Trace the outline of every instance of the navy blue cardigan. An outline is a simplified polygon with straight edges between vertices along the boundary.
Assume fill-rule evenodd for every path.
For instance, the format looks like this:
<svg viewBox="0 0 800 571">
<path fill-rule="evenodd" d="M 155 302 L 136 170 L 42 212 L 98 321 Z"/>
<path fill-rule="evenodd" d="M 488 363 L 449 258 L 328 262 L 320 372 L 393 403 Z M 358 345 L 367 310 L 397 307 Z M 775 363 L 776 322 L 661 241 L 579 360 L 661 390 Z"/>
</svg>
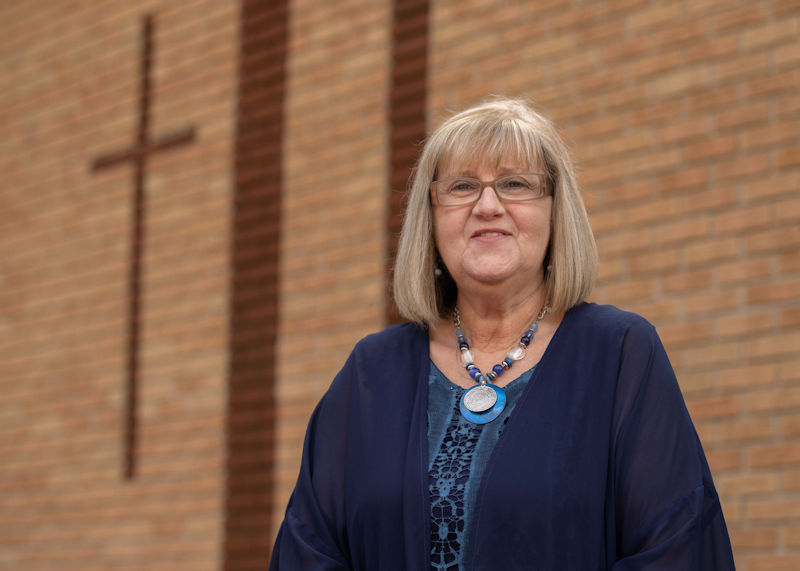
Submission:
<svg viewBox="0 0 800 571">
<path fill-rule="evenodd" d="M 473 517 L 469 570 L 525 569 L 626 570 L 638 569 L 733 570 L 732 552 L 719 502 L 702 449 L 664 350 L 653 327 L 642 318 L 607 305 L 583 304 L 567 312 L 520 399 L 494 451 L 480 485 Z M 427 440 L 426 409 L 429 356 L 427 331 L 412 324 L 390 327 L 359 342 L 314 412 L 307 431 L 300 473 L 272 554 L 271 570 L 424 570 L 430 567 L 430 507 L 426 484 Z"/>
</svg>

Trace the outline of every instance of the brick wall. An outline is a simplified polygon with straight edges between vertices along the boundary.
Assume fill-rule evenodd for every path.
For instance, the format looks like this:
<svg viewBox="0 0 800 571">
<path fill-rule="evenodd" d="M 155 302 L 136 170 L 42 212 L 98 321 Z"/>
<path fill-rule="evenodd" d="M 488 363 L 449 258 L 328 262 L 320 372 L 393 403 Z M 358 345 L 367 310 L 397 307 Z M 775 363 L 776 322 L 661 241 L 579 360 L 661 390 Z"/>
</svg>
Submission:
<svg viewBox="0 0 800 571">
<path fill-rule="evenodd" d="M 125 3 L 5 3 L 0 9 L 0 341 L 0 498 L 0 569 L 89 569 L 155 566 L 172 569 L 217 569 L 221 559 L 225 446 L 225 384 L 227 369 L 228 285 L 232 118 L 236 93 L 238 9 L 234 2 L 192 1 Z M 152 155 L 146 167 L 139 366 L 137 462 L 133 479 L 124 475 L 131 216 L 135 169 L 126 163 L 95 172 L 91 167 L 95 158 L 136 143 L 142 15 L 150 10 L 155 16 L 150 136 L 154 138 L 194 126 L 194 142 Z"/>
<path fill-rule="evenodd" d="M 235 152 L 241 6 L 238 2 L 152 1 L 134 7 L 107 0 L 84 5 L 0 5 L 0 388 L 0 568 L 221 567 L 232 544 L 228 506 L 229 386 L 236 349 L 231 315 Z M 509 2 L 442 0 L 430 4 L 426 106 L 429 125 L 492 92 L 526 96 L 556 120 L 573 149 L 601 253 L 601 280 L 593 298 L 639 312 L 656 324 L 668 349 L 713 469 L 730 527 L 739 568 L 746 571 L 794 569 L 800 566 L 800 77 L 800 4 L 791 1 L 595 2 Z M 296 475 L 307 416 L 358 338 L 383 326 L 387 199 L 391 171 L 392 2 L 293 0 L 289 5 L 282 143 L 278 338 L 274 366 L 276 411 L 273 533 Z M 193 142 L 155 155 L 147 164 L 137 471 L 132 481 L 123 476 L 130 219 L 134 169 L 124 165 L 93 172 L 94 158 L 135 142 L 141 15 L 149 10 L 156 18 L 151 134 L 156 136 L 195 126 Z"/>
<path fill-rule="evenodd" d="M 432 121 L 438 121 L 444 108 L 460 108 L 493 92 L 525 96 L 556 120 L 573 149 L 601 256 L 601 279 L 593 298 L 641 313 L 655 323 L 665 343 L 705 447 L 722 499 L 740 570 L 800 569 L 800 236 L 800 5 L 796 2 L 568 2 L 504 3 L 445 0 L 433 4 L 429 104 Z"/>
</svg>

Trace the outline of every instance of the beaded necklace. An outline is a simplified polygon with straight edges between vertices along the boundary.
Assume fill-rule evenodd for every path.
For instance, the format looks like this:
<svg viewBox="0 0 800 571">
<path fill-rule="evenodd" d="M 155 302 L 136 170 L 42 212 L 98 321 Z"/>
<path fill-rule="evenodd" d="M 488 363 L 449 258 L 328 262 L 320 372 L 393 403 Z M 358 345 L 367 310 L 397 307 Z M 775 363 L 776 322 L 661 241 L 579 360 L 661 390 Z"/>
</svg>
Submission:
<svg viewBox="0 0 800 571">
<path fill-rule="evenodd" d="M 529 327 L 524 333 L 517 345 L 511 349 L 504 359 L 484 375 L 474 363 L 474 356 L 465 333 L 461 326 L 460 312 L 455 308 L 453 317 L 460 354 L 461 361 L 470 377 L 478 384 L 466 391 L 461 398 L 460 409 L 463 416 L 472 423 L 483 424 L 490 422 L 498 417 L 505 407 L 507 401 L 505 391 L 491 382 L 499 377 L 516 362 L 525 357 L 527 349 L 539 327 L 539 323 L 549 311 L 549 305 L 545 304 Z"/>
</svg>

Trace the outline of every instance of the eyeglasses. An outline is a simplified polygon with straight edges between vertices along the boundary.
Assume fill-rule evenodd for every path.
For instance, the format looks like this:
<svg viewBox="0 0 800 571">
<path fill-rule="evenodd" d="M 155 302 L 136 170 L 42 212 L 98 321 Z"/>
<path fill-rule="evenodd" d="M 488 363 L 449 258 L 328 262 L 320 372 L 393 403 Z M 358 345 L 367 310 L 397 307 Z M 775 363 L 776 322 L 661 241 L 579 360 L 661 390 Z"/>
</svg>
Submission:
<svg viewBox="0 0 800 571">
<path fill-rule="evenodd" d="M 436 204 L 444 206 L 456 206 L 474 204 L 480 199 L 483 191 L 487 186 L 491 186 L 502 202 L 521 202 L 534 200 L 549 194 L 547 186 L 547 176 L 542 173 L 522 173 L 520 174 L 510 174 L 499 177 L 492 181 L 482 181 L 478 179 L 466 177 L 438 180 L 431 183 L 432 196 L 436 198 Z"/>
</svg>

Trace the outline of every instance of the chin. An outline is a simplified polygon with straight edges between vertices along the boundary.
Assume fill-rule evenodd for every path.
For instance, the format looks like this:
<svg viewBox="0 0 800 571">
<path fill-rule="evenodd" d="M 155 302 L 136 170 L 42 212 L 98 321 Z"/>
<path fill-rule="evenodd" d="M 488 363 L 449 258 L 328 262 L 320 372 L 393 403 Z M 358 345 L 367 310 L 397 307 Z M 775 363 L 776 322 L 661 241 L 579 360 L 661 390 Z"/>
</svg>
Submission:
<svg viewBox="0 0 800 571">
<path fill-rule="evenodd" d="M 487 284 L 497 284 L 502 283 L 518 273 L 505 266 L 501 266 L 499 267 L 486 267 L 469 269 L 465 269 L 465 275 L 469 278 L 477 282 Z"/>
</svg>

